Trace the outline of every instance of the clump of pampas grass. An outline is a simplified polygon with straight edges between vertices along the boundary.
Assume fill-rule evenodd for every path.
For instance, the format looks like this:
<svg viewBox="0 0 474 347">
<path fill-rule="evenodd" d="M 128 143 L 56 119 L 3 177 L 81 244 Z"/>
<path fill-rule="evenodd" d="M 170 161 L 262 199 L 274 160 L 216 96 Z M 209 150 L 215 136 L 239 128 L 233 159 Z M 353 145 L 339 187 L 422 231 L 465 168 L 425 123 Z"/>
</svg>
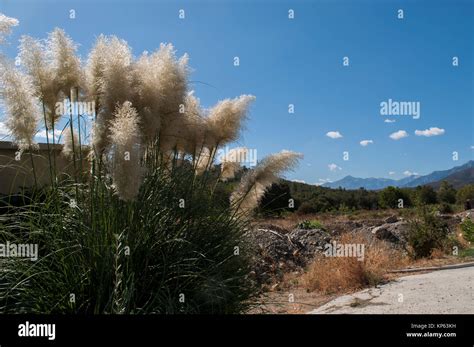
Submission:
<svg viewBox="0 0 474 347">
<path fill-rule="evenodd" d="M 268 156 L 261 161 L 254 170 L 250 171 L 243 176 L 240 184 L 236 190 L 231 194 L 231 204 L 236 212 L 236 214 L 245 216 L 250 214 L 258 205 L 266 190 L 274 183 L 278 181 L 280 175 L 285 171 L 291 170 L 297 165 L 298 161 L 302 158 L 302 154 L 290 151 L 284 150 L 279 153 Z"/>
<path fill-rule="evenodd" d="M 247 176 L 233 196 L 234 210 L 228 206 L 228 186 L 219 189 L 216 167 L 212 167 L 215 154 L 220 147 L 239 138 L 250 104 L 256 98 L 248 95 L 222 101 L 209 110 L 201 107 L 198 98 L 188 91 L 187 55 L 177 58 L 172 45 L 161 45 L 157 52 L 135 59 L 127 43 L 115 37 L 99 36 L 85 67 L 76 55 L 76 46 L 63 31 L 56 29 L 44 42 L 25 37 L 20 48 L 24 60 L 20 67 L 2 65 L 1 73 L 9 130 L 22 149 L 32 147 L 42 101 L 45 124 L 53 125 L 59 120 L 51 114 L 56 100 L 95 102 L 95 118 L 89 163 L 75 160 L 73 175 L 59 175 L 55 150 L 48 145 L 52 189 L 43 186 L 39 194 L 27 192 L 27 206 L 11 206 L 2 217 L 2 236 L 14 235 L 21 242 L 30 242 L 32 234 L 48 261 L 38 262 L 34 268 L 20 259 L 9 261 L 0 285 L 0 305 L 6 313 L 153 313 L 244 313 L 259 291 L 251 279 L 252 253 L 245 237 L 249 220 L 235 214 L 241 208 L 250 211 L 258 202 L 265 188 L 283 172 L 296 164 L 298 153 L 285 152 L 269 157 Z M 81 125 L 81 114 L 75 114 L 71 106 L 64 134 L 63 155 L 75 158 L 82 153 L 80 140 L 89 141 L 88 126 Z M 70 294 L 72 278 L 82 278 L 75 285 L 76 292 L 81 293 L 83 305 L 72 305 L 66 300 L 58 300 Z M 231 166 L 224 168 L 224 176 L 231 177 L 239 168 L 233 166 L 233 154 L 223 160 Z M 177 305 L 176 297 L 186 291 L 186 303 Z M 230 257 L 237 243 L 242 250 L 240 257 Z M 133 252 L 123 255 L 123 241 Z M 37 189 L 33 154 L 29 152 Z M 23 232 L 18 233 L 19 215 Z"/>
</svg>

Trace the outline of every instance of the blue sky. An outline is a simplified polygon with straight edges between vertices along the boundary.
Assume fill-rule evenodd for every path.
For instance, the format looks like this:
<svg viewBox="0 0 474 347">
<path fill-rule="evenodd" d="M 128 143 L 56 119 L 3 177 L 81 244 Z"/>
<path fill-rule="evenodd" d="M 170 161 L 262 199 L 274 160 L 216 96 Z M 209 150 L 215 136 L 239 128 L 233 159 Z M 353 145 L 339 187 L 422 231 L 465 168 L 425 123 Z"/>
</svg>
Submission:
<svg viewBox="0 0 474 347">
<path fill-rule="evenodd" d="M 19 19 L 20 25 L 16 28 L 3 52 L 12 58 L 16 55 L 18 38 L 23 34 L 43 38 L 55 27 L 62 27 L 80 46 L 79 52 L 84 59 L 99 33 L 118 35 L 128 42 L 137 56 L 144 50 L 153 51 L 162 42 L 172 42 L 180 55 L 188 53 L 190 57 L 192 87 L 204 106 L 212 106 L 217 100 L 251 93 L 257 97 L 246 130 L 238 144 L 257 149 L 259 157 L 285 149 L 301 152 L 306 156 L 299 168 L 286 177 L 319 184 L 326 179 L 333 181 L 346 176 L 403 178 L 406 171 L 422 174 L 459 165 L 473 158 L 474 69 L 474 2 L 466 0 L 436 1 L 301 1 L 113 1 L 109 0 L 55 1 L 0 0 L 0 12 Z M 421 114 L 420 119 L 399 115 L 385 117 L 380 114 L 380 103 L 388 100 L 420 102 Z M 425 130 L 433 127 L 445 130 L 442 135 L 428 137 L 415 135 L 415 130 Z M 388 135 L 404 129 L 409 136 L 394 141 Z M 325 135 L 331 131 L 339 132 L 343 137 L 334 139 Z M 186 19 L 179 19 L 177 12 L 184 8 Z M 295 10 L 295 19 L 288 19 L 288 9 Z M 453 56 L 459 57 L 459 67 L 452 66 Z M 397 19 L 398 9 L 404 10 L 404 19 Z M 294 104 L 295 114 L 288 113 L 288 104 Z M 452 151 L 459 152 L 459 161 L 453 161 Z M 70 9 L 75 9 L 76 19 L 69 19 Z M 240 58 L 240 66 L 233 65 L 235 55 Z M 349 161 L 343 160 L 343 151 L 349 152 Z M 349 57 L 349 66 L 343 66 L 344 56 Z M 373 140 L 366 146 L 359 145 L 362 140 Z M 384 123 L 385 118 L 393 119 L 394 123 Z"/>
</svg>

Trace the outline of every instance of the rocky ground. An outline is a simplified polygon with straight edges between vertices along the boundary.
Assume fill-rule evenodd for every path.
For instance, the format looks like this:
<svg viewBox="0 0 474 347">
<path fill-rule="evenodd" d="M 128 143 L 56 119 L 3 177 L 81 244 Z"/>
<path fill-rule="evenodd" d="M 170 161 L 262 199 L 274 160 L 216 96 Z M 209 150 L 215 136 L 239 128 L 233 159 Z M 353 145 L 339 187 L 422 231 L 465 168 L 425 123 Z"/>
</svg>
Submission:
<svg viewBox="0 0 474 347">
<path fill-rule="evenodd" d="M 322 253 L 325 245 L 345 232 L 362 233 L 369 241 L 373 238 L 386 241 L 392 246 L 403 250 L 406 246 L 406 238 L 410 223 L 403 217 L 394 214 L 383 218 L 364 218 L 357 220 L 343 220 L 335 218 L 324 222 L 324 228 L 314 229 L 285 228 L 271 223 L 257 223 L 247 234 L 251 244 L 255 247 L 254 268 L 254 276 L 260 284 L 269 284 L 281 281 L 286 273 L 302 271 L 317 255 Z M 453 233 L 457 225 L 465 218 L 474 218 L 474 209 L 453 215 L 440 215 L 447 223 Z"/>
</svg>

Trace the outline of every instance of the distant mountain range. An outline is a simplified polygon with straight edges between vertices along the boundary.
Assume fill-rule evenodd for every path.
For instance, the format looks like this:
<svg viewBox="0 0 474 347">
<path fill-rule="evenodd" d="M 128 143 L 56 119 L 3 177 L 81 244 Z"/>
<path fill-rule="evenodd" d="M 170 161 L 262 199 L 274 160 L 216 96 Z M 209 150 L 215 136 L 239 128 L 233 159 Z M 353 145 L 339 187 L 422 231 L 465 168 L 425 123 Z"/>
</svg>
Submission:
<svg viewBox="0 0 474 347">
<path fill-rule="evenodd" d="M 383 178 L 358 178 L 351 176 L 347 176 L 338 181 L 326 183 L 322 187 L 334 188 L 355 189 L 364 188 L 368 190 L 377 190 L 385 188 L 389 186 L 394 186 L 404 188 L 415 187 L 421 185 L 429 185 L 438 188 L 443 180 L 445 180 L 452 184 L 457 188 L 467 184 L 471 184 L 474 183 L 474 161 L 471 160 L 463 165 L 451 168 L 453 169 L 439 171 L 435 171 L 426 175 L 412 175 L 402 179 L 398 180 Z"/>
</svg>

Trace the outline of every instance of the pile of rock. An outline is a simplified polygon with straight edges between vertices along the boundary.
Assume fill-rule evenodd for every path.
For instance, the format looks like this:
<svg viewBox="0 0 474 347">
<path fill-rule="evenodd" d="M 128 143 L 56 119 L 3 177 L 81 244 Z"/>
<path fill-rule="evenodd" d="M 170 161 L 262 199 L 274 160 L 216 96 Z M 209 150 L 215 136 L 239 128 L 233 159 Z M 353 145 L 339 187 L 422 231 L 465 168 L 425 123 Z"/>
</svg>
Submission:
<svg viewBox="0 0 474 347">
<path fill-rule="evenodd" d="M 399 246 L 404 247 L 407 241 L 407 235 L 409 230 L 409 226 L 408 222 L 404 220 L 400 220 L 395 216 L 390 216 L 384 220 L 384 222 L 382 225 L 371 228 L 370 229 L 371 234 L 373 235 L 378 239 L 390 242 Z"/>
<path fill-rule="evenodd" d="M 410 227 L 409 222 L 402 218 L 394 215 L 384 219 L 371 219 L 360 221 L 337 221 L 325 224 L 325 229 L 295 229 L 288 231 L 277 226 L 269 224 L 260 224 L 252 229 L 246 234 L 253 248 L 254 275 L 258 283 L 268 283 L 281 280 L 285 273 L 296 271 L 300 271 L 312 261 L 314 257 L 324 252 L 325 245 L 333 241 L 345 232 L 360 233 L 366 236 L 369 241 L 374 238 L 386 241 L 395 248 L 407 249 L 407 239 Z M 473 218 L 474 211 L 456 215 L 440 215 L 446 221 L 450 230 L 454 231 L 457 225 L 465 218 Z"/>
<path fill-rule="evenodd" d="M 279 281 L 285 273 L 300 270 L 305 267 L 308 263 L 316 254 L 324 249 L 324 245 L 331 241 L 331 234 L 321 229 L 312 229 L 308 230 L 296 229 L 288 233 L 277 231 L 273 227 L 267 226 L 267 228 L 256 228 L 250 231 L 246 234 L 250 242 L 254 249 L 254 276 L 259 283 L 268 283 L 276 280 Z"/>
</svg>

